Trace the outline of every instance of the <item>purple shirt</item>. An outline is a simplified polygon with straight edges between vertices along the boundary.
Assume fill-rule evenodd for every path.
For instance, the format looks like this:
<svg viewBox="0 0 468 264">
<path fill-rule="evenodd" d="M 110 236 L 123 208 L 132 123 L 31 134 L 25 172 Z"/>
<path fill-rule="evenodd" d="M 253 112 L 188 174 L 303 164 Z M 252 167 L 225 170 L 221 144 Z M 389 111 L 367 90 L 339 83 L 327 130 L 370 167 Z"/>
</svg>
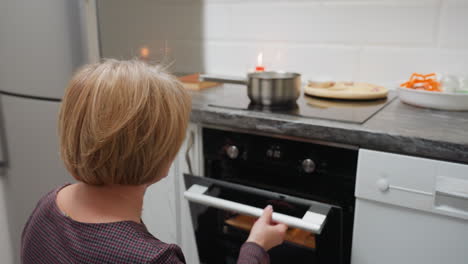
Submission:
<svg viewBox="0 0 468 264">
<path fill-rule="evenodd" d="M 61 187 L 50 192 L 40 200 L 26 224 L 22 236 L 21 255 L 22 263 L 28 264 L 79 263 L 152 263 L 157 264 L 186 263 L 181 248 L 174 244 L 167 244 L 157 239 L 147 231 L 145 225 L 130 221 L 124 221 L 109 223 L 83 223 L 75 221 L 63 214 L 56 204 L 56 196 Z M 245 243 L 241 249 L 238 264 L 269 264 L 269 257 L 263 248 L 254 243 Z"/>
</svg>

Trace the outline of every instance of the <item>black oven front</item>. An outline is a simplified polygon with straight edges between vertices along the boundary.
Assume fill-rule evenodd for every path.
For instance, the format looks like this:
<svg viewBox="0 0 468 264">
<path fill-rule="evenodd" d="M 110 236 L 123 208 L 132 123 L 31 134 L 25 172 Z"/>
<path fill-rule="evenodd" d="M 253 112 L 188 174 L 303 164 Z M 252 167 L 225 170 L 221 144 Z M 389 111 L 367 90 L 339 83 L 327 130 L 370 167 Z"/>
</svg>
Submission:
<svg viewBox="0 0 468 264">
<path fill-rule="evenodd" d="M 269 250 L 271 263 L 302 263 L 341 264 L 350 263 L 351 247 L 355 200 L 354 193 L 358 152 L 356 148 L 340 145 L 297 140 L 208 128 L 203 128 L 204 177 L 185 174 L 186 189 L 184 196 L 189 200 L 200 261 L 206 264 L 235 263 L 238 256 L 240 247 L 246 239 L 253 224 L 266 205 L 272 205 L 274 209 L 273 220 L 286 223 L 289 227 L 284 244 Z"/>
</svg>

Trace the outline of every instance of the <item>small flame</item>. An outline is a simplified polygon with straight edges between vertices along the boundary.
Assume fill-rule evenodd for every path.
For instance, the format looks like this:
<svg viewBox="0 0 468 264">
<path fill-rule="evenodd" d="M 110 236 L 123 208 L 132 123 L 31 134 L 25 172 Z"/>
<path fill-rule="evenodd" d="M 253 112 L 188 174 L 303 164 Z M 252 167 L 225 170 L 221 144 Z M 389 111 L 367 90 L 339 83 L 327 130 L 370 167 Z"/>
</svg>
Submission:
<svg viewBox="0 0 468 264">
<path fill-rule="evenodd" d="M 260 72 L 261 72 L 265 71 L 265 67 L 263 65 L 263 52 L 260 52 L 257 57 L 257 64 L 255 68 L 255 71 Z"/>
<path fill-rule="evenodd" d="M 149 56 L 150 52 L 148 48 L 146 47 L 142 47 L 140 50 L 140 58 L 145 59 L 147 59 Z"/>
<path fill-rule="evenodd" d="M 263 66 L 263 52 L 261 52 L 258 54 L 257 61 L 257 66 Z"/>
</svg>

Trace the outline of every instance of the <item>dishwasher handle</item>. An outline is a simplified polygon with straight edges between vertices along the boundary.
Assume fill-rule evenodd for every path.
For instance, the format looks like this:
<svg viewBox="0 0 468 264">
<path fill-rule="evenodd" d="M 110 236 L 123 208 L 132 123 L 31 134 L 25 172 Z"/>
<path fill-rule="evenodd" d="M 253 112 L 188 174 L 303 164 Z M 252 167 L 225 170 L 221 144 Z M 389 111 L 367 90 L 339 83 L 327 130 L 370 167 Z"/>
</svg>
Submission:
<svg viewBox="0 0 468 264">
<path fill-rule="evenodd" d="M 468 180 L 460 178 L 440 176 L 436 178 L 436 185 L 434 197 L 434 210 L 459 218 L 468 220 Z"/>
</svg>

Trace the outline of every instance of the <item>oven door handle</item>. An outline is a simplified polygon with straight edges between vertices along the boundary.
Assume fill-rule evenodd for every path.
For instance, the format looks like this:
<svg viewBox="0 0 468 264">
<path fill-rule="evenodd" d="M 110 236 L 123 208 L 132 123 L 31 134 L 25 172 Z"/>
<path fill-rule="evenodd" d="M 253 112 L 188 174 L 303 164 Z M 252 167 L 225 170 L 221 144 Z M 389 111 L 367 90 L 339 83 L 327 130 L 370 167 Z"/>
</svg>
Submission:
<svg viewBox="0 0 468 264">
<path fill-rule="evenodd" d="M 205 194 L 209 187 L 197 184 L 193 184 L 189 189 L 184 192 L 184 197 L 189 201 L 207 206 L 214 207 L 218 209 L 227 210 L 256 217 L 260 217 L 263 213 L 263 209 L 248 205 L 212 196 Z M 309 231 L 315 234 L 320 234 L 326 222 L 327 215 L 325 215 L 308 210 L 302 218 L 293 217 L 285 214 L 274 212 L 272 216 L 273 221 L 283 223 L 289 226 Z"/>
</svg>

